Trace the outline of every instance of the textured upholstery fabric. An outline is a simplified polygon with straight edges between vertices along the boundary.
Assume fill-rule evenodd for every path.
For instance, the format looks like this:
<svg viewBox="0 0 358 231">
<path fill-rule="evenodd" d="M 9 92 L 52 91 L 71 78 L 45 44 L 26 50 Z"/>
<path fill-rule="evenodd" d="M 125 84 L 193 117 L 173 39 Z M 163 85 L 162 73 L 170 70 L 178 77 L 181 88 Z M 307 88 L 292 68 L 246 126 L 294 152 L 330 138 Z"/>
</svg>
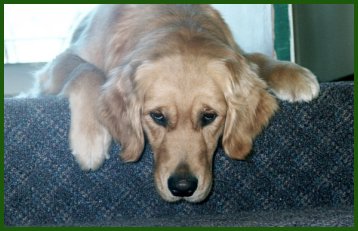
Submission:
<svg viewBox="0 0 358 231">
<path fill-rule="evenodd" d="M 150 146 L 146 145 L 142 158 L 136 163 L 121 163 L 117 156 L 121 147 L 115 143 L 111 146 L 110 157 L 99 170 L 92 172 L 82 172 L 69 151 L 68 135 L 70 118 L 67 100 L 50 97 L 35 99 L 4 99 L 4 141 L 5 145 L 4 180 L 5 225 L 14 226 L 67 226 L 76 225 L 81 226 L 96 225 L 117 226 L 136 225 L 143 226 L 150 225 L 231 226 L 312 226 L 353 226 L 353 82 L 321 83 L 321 92 L 319 98 L 310 103 L 294 103 L 280 102 L 280 109 L 263 133 L 256 138 L 251 156 L 245 161 L 230 160 L 219 145 L 214 158 L 214 183 L 212 192 L 205 202 L 194 204 L 185 202 L 169 203 L 162 200 L 155 190 L 152 173 L 153 161 Z"/>
</svg>

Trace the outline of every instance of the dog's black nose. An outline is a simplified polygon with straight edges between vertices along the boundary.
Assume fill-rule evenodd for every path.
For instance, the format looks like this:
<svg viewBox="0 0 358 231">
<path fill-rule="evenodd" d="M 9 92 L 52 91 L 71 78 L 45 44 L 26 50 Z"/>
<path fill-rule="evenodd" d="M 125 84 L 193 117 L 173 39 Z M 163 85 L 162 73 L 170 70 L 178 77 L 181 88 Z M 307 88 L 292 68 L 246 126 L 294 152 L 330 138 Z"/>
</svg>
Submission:
<svg viewBox="0 0 358 231">
<path fill-rule="evenodd" d="M 197 178 L 189 174 L 173 174 L 168 180 L 168 187 L 171 192 L 174 196 L 183 197 L 188 197 L 192 195 L 194 195 L 193 194 L 197 188 L 198 181 Z"/>
</svg>

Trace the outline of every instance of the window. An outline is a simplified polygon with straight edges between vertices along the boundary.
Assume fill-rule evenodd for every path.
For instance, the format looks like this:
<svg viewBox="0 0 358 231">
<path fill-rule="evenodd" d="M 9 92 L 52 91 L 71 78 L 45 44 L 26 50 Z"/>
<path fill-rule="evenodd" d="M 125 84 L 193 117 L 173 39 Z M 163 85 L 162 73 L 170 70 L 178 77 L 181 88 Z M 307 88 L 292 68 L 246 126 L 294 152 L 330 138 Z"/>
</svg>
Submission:
<svg viewBox="0 0 358 231">
<path fill-rule="evenodd" d="M 4 4 L 4 63 L 25 63 L 46 62 L 50 60 L 66 48 L 66 44 L 68 40 L 68 36 L 75 26 L 73 23 L 79 20 L 87 12 L 96 5 L 78 4 Z"/>
</svg>

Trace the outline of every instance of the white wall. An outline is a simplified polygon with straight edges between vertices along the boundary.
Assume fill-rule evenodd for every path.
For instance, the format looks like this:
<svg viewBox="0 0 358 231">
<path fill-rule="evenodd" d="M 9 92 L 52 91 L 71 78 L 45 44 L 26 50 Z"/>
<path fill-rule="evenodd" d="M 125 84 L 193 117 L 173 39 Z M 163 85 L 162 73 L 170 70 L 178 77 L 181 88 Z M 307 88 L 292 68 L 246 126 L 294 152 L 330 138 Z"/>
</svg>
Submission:
<svg viewBox="0 0 358 231">
<path fill-rule="evenodd" d="M 274 53 L 274 46 L 273 15 L 272 4 L 212 4 L 222 15 L 224 19 L 231 29 L 235 39 L 241 48 L 246 52 L 260 52 L 272 56 Z"/>
</svg>

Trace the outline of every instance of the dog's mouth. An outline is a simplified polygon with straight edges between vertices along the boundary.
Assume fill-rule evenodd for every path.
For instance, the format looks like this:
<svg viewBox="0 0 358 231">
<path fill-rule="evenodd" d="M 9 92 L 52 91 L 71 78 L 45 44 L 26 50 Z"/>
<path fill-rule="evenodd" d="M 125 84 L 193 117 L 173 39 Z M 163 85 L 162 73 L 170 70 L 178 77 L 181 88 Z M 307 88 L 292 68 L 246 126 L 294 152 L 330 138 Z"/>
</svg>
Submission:
<svg viewBox="0 0 358 231">
<path fill-rule="evenodd" d="M 156 165 L 154 173 L 155 185 L 157 191 L 163 199 L 169 202 L 186 201 L 196 203 L 204 201 L 210 193 L 212 185 L 212 173 L 210 167 L 204 167 L 200 168 L 192 166 L 187 163 L 183 161 L 173 167 L 169 168 L 167 164 Z"/>
<path fill-rule="evenodd" d="M 165 200 L 169 202 L 187 201 L 188 202 L 195 203 L 199 203 L 205 200 L 210 192 L 211 188 L 211 185 L 204 187 L 198 187 L 198 185 L 196 190 L 189 188 L 195 186 L 184 185 L 187 184 L 195 184 L 191 182 L 190 183 L 186 182 L 185 183 L 181 182 L 178 184 L 183 184 L 179 186 L 181 191 L 177 191 L 177 189 L 173 189 L 173 188 L 169 189 L 169 184 L 168 187 L 169 190 L 165 193 L 167 195 L 163 195 L 163 193 L 160 193 Z M 170 194 L 167 193 L 170 192 Z"/>
</svg>

